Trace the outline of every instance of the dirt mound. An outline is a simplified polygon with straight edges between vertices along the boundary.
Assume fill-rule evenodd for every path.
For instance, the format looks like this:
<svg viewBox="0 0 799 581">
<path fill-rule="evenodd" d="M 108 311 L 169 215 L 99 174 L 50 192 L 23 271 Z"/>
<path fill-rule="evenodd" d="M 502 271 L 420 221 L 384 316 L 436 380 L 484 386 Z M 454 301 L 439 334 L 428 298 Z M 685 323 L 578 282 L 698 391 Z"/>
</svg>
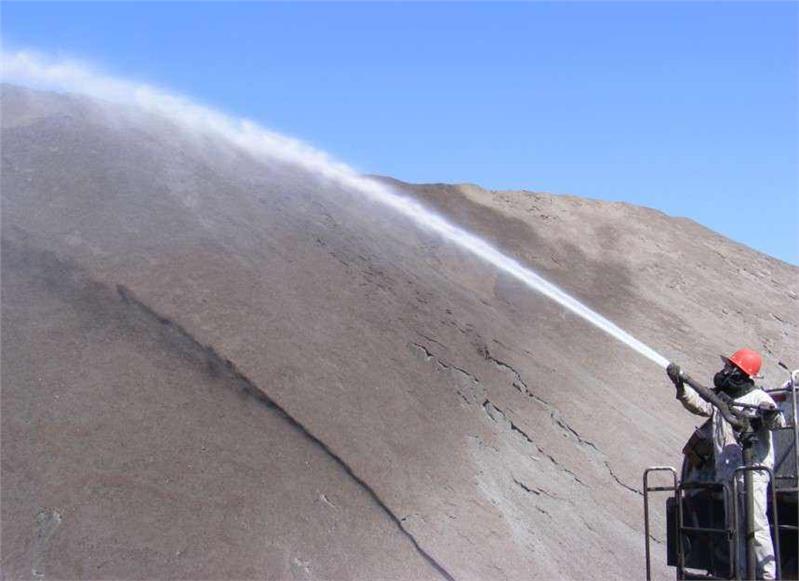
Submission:
<svg viewBox="0 0 799 581">
<path fill-rule="evenodd" d="M 661 369 L 549 301 L 391 211 L 296 167 L 249 154 L 145 114 L 83 98 L 3 86 L 2 99 L 2 572 L 10 577 L 391 579 L 624 578 L 641 575 L 643 564 L 640 473 L 649 464 L 674 464 L 694 421 L 679 407 Z M 415 185 L 380 178 L 489 239 L 700 377 L 716 369 L 718 354 L 746 344 L 765 352 L 767 378 L 777 382 L 776 358 L 799 348 L 799 269 L 749 250 L 692 223 L 643 208 L 528 192 L 489 192 L 473 186 Z"/>
</svg>

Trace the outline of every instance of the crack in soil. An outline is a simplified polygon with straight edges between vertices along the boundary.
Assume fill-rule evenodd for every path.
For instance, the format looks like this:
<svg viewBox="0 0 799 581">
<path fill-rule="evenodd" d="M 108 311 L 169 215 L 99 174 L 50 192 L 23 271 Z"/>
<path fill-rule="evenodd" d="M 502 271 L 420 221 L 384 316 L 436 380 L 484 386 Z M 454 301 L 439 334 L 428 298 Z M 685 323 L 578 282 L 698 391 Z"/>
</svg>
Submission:
<svg viewBox="0 0 799 581">
<path fill-rule="evenodd" d="M 510 371 L 514 376 L 513 386 L 521 393 L 531 398 L 545 407 L 554 423 L 571 436 L 581 445 L 589 449 L 591 453 L 599 459 L 611 478 L 619 485 L 625 489 L 639 495 L 643 495 L 641 491 L 624 483 L 615 473 L 612 469 L 606 455 L 591 441 L 585 438 L 570 425 L 556 408 L 548 401 L 533 393 L 522 377 L 520 372 L 507 362 L 497 359 L 485 347 L 482 352 L 485 359 L 495 364 L 498 368 Z"/>
<path fill-rule="evenodd" d="M 533 392 L 518 370 L 510 364 L 493 356 L 485 346 L 480 346 L 479 351 L 484 358 L 500 369 L 510 372 L 513 376 L 512 386 L 522 394 L 532 399 L 545 408 L 551 420 L 563 431 L 591 453 L 605 469 L 613 481 L 623 488 L 638 495 L 642 495 L 641 491 L 624 483 L 613 471 L 605 454 L 600 450 L 596 444 L 584 437 L 569 424 L 553 404 Z M 493 420 L 498 421 L 493 413 L 498 413 L 509 426 L 511 431 L 520 435 L 540 453 L 546 457 L 560 469 L 568 473 L 578 483 L 587 486 L 576 474 L 564 466 L 551 455 L 538 446 L 528 434 L 508 418 L 506 414 L 486 398 L 482 405 L 483 409 Z M 445 361 L 436 356 L 429 348 L 422 344 L 413 342 L 413 346 L 422 352 L 427 360 L 435 362 L 436 366 L 444 370 L 453 370 L 461 373 L 468 377 L 475 383 L 480 383 L 479 379 L 474 375 L 466 370 Z M 472 403 L 461 391 L 456 391 L 467 404 Z M 440 345 L 442 344 L 420 333 L 418 334 L 424 338 Z"/>
<path fill-rule="evenodd" d="M 495 422 L 503 422 L 509 426 L 510 430 L 518 434 L 524 438 L 526 442 L 535 447 L 538 452 L 550 460 L 557 468 L 566 473 L 574 480 L 583 486 L 587 486 L 575 473 L 556 460 L 552 455 L 548 453 L 537 444 L 534 441 L 528 434 L 514 423 L 503 411 L 488 400 L 484 400 L 482 407 L 486 414 Z"/>
<path fill-rule="evenodd" d="M 196 339 L 180 324 L 160 314 L 135 297 L 130 290 L 122 285 L 117 285 L 117 292 L 124 303 L 136 309 L 142 314 L 156 321 L 163 326 L 186 346 L 186 344 L 202 354 L 211 372 L 217 375 L 229 378 L 235 382 L 242 391 L 255 398 L 288 423 L 300 434 L 319 448 L 327 455 L 354 481 L 358 484 L 410 542 L 421 556 L 443 577 L 450 581 L 454 581 L 454 577 L 430 554 L 424 550 L 410 531 L 404 527 L 403 522 L 387 505 L 370 485 L 353 471 L 352 467 L 323 441 L 289 413 L 236 367 L 234 363 L 220 355 L 212 346 L 202 344 Z"/>
<path fill-rule="evenodd" d="M 555 407 L 552 403 L 539 396 L 532 391 L 522 377 L 521 373 L 514 367 L 505 361 L 500 360 L 495 357 L 486 348 L 481 351 L 485 359 L 493 363 L 499 368 L 505 370 L 510 371 L 514 377 L 512 384 L 519 392 L 534 400 L 543 406 L 548 411 L 551 418 L 559 427 L 573 436 L 579 443 L 587 446 L 599 451 L 598 447 L 592 442 L 583 437 L 575 430 Z"/>
</svg>

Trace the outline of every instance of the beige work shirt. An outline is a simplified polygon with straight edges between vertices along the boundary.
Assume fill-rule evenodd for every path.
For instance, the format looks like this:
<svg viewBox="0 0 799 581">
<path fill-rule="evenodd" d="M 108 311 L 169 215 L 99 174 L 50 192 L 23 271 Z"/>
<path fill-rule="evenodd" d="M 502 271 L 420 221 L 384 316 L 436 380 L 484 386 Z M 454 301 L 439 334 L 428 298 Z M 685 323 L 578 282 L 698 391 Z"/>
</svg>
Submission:
<svg viewBox="0 0 799 581">
<path fill-rule="evenodd" d="M 678 397 L 683 406 L 694 414 L 712 418 L 712 429 L 716 471 L 716 479 L 721 482 L 730 482 L 735 469 L 743 465 L 742 446 L 737 442 L 732 426 L 723 417 L 717 408 L 700 397 L 696 391 L 686 384 Z M 755 434 L 753 449 L 753 462 L 773 469 L 774 459 L 771 430 L 785 425 L 783 415 L 778 413 L 770 424 L 761 426 Z M 734 400 L 734 402 L 752 405 L 764 404 L 776 407 L 774 400 L 761 388 L 756 388 Z M 755 410 L 743 409 L 744 413 L 752 418 L 755 414 Z"/>
</svg>

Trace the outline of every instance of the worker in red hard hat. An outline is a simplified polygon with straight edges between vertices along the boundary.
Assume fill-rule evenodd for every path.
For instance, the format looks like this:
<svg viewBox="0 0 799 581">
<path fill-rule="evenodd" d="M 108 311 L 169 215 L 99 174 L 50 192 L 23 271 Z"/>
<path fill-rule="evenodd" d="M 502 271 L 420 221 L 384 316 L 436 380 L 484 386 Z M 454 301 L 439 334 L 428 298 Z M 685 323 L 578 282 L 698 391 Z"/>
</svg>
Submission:
<svg viewBox="0 0 799 581">
<path fill-rule="evenodd" d="M 751 417 L 758 417 L 753 444 L 753 462 L 773 469 L 774 459 L 771 430 L 784 426 L 784 419 L 771 396 L 755 385 L 754 379 L 758 377 L 762 364 L 762 357 L 752 349 L 742 348 L 729 357 L 721 356 L 724 366 L 714 377 L 715 392 L 724 394 L 735 403 L 759 407 L 761 411 L 750 408 L 744 408 L 745 413 Z M 712 429 L 714 449 L 716 480 L 731 485 L 735 470 L 743 465 L 742 448 L 730 423 L 725 420 L 718 409 L 700 397 L 695 390 L 683 382 L 679 367 L 673 364 L 666 371 L 677 388 L 677 397 L 685 408 L 695 414 L 712 418 Z M 754 544 L 758 579 L 774 579 L 776 574 L 775 559 L 767 514 L 767 494 L 769 479 L 767 473 L 755 471 L 753 477 L 755 536 Z M 745 548 L 739 546 L 739 565 L 745 563 Z"/>
</svg>

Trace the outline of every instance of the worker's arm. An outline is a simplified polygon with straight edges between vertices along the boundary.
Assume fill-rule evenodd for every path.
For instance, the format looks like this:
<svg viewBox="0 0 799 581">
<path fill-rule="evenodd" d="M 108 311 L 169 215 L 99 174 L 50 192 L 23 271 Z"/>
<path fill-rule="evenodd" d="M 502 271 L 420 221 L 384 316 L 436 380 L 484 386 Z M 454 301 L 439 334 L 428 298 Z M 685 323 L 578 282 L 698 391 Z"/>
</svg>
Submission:
<svg viewBox="0 0 799 581">
<path fill-rule="evenodd" d="M 701 398 L 694 389 L 683 383 L 677 387 L 677 398 L 687 410 L 699 416 L 710 417 L 713 411 L 713 405 Z"/>
<path fill-rule="evenodd" d="M 760 406 L 768 409 L 761 414 L 764 427 L 771 430 L 777 429 L 785 426 L 786 424 L 785 419 L 772 397 L 770 395 L 763 391 L 761 400 L 759 403 Z"/>
<path fill-rule="evenodd" d="M 695 390 L 685 383 L 682 377 L 680 367 L 672 363 L 667 367 L 667 374 L 674 384 L 677 391 L 677 398 L 687 410 L 697 415 L 708 417 L 712 417 L 713 405 L 701 398 Z"/>
<path fill-rule="evenodd" d="M 773 430 L 787 426 L 783 414 L 779 411 L 774 412 L 768 412 L 764 414 L 763 418 L 764 424 L 768 429 Z"/>
</svg>

